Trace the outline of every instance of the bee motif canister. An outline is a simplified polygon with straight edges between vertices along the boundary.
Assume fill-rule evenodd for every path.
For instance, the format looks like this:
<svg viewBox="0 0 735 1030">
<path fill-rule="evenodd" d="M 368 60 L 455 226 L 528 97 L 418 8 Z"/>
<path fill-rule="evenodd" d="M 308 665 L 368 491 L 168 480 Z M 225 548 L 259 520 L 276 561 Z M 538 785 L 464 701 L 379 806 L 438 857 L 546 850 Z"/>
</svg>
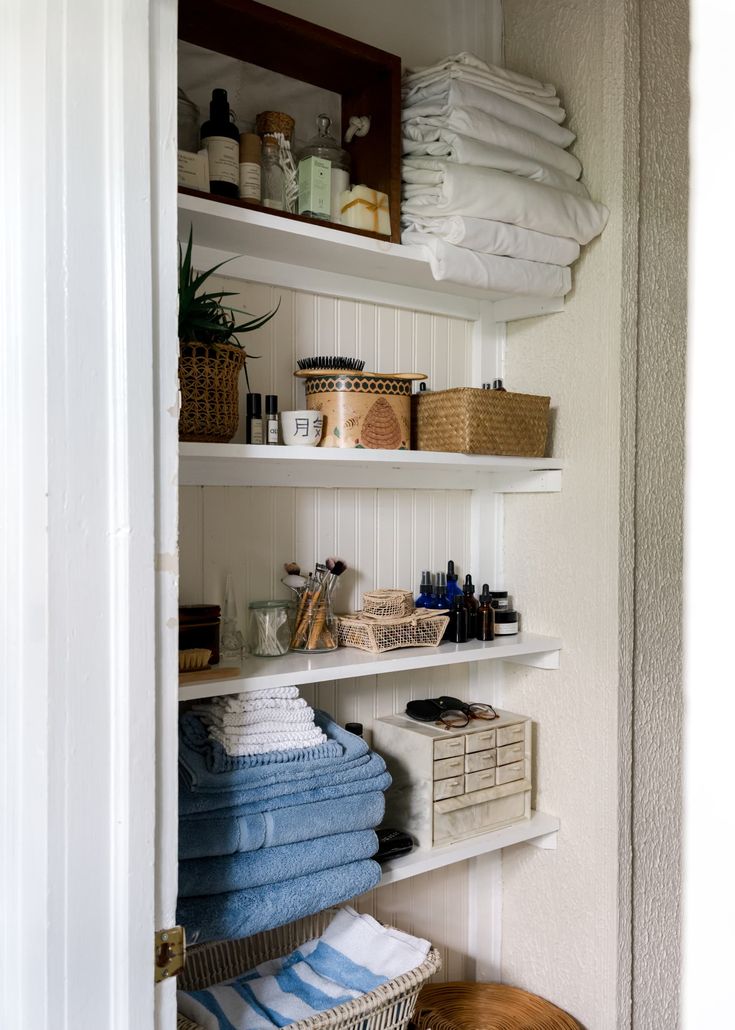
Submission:
<svg viewBox="0 0 735 1030">
<path fill-rule="evenodd" d="M 422 373 L 385 373 L 331 369 L 322 371 L 314 370 L 300 370 L 294 374 L 305 380 L 307 410 L 319 410 L 325 421 L 320 447 L 335 447 L 382 449 L 411 449 L 411 403 L 412 381 L 426 379 Z"/>
</svg>

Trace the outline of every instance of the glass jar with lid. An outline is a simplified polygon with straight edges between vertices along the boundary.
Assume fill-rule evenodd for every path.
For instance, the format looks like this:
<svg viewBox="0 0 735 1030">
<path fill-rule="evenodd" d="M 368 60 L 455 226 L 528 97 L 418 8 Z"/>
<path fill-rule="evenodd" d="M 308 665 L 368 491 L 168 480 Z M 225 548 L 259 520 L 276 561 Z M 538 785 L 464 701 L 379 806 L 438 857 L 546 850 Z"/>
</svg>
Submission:
<svg viewBox="0 0 735 1030">
<path fill-rule="evenodd" d="M 264 657 L 279 656 L 288 652 L 291 638 L 291 615 L 293 607 L 291 601 L 275 600 L 254 601 L 249 604 L 250 620 L 250 646 L 253 655 Z"/>
<path fill-rule="evenodd" d="M 342 148 L 337 138 L 330 133 L 331 119 L 325 114 L 320 114 L 317 118 L 317 134 L 310 139 L 299 155 L 299 213 L 313 214 L 307 201 L 304 201 L 304 208 L 302 212 L 302 164 L 305 171 L 310 167 L 309 158 L 317 158 L 330 163 L 330 192 L 329 215 L 319 213 L 316 217 L 323 217 L 337 223 L 341 222 L 340 203 L 341 193 L 349 188 L 350 178 L 350 157 L 346 150 Z"/>
</svg>

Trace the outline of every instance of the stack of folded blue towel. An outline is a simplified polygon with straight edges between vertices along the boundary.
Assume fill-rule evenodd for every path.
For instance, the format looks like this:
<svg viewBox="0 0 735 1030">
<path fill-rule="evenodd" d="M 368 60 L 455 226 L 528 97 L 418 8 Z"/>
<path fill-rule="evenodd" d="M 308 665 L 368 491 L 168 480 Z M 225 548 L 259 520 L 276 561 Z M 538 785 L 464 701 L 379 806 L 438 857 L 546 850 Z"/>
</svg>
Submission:
<svg viewBox="0 0 735 1030">
<path fill-rule="evenodd" d="M 363 739 L 343 729 L 326 714 L 316 710 L 315 720 L 326 736 L 326 742 L 314 746 L 239 757 L 228 755 L 194 711 L 183 713 L 180 719 L 179 858 L 179 894 L 177 920 L 185 926 L 189 943 L 248 936 L 330 907 L 375 887 L 380 879 L 380 867 L 372 858 L 378 847 L 374 830 L 384 815 L 384 792 L 391 783 L 382 758 L 371 752 Z"/>
</svg>

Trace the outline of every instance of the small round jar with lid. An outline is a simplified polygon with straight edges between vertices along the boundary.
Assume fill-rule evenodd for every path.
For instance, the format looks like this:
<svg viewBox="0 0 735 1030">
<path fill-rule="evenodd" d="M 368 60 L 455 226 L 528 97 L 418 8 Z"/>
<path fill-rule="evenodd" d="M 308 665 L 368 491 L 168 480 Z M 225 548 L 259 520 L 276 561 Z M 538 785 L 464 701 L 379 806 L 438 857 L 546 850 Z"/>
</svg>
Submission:
<svg viewBox="0 0 735 1030">
<path fill-rule="evenodd" d="M 517 634 L 519 629 L 519 617 L 518 612 L 510 608 L 505 608 L 494 611 L 494 634 L 496 638 L 501 636 Z"/>
<path fill-rule="evenodd" d="M 299 213 L 314 217 L 324 218 L 339 224 L 341 220 L 340 198 L 343 191 L 349 189 L 350 177 L 350 157 L 346 150 L 340 146 L 338 139 L 330 133 L 331 119 L 325 114 L 320 114 L 317 118 L 317 134 L 310 139 L 299 155 Z M 313 190 L 308 188 L 310 184 L 306 182 L 306 172 L 313 178 L 313 162 L 309 161 L 313 157 L 329 163 L 330 171 L 329 211 L 314 211 Z"/>
<path fill-rule="evenodd" d="M 289 649 L 291 637 L 291 619 L 292 605 L 290 601 L 274 600 L 254 601 L 249 604 L 250 618 L 250 642 L 252 655 L 263 657 L 272 657 L 284 655 Z"/>
</svg>

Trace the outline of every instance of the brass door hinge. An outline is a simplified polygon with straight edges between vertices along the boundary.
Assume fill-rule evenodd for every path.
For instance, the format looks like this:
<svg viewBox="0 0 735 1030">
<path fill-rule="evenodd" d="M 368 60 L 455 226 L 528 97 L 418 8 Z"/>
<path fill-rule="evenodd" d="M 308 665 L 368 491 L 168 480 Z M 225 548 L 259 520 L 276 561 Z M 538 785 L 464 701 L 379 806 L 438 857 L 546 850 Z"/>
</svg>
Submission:
<svg viewBox="0 0 735 1030">
<path fill-rule="evenodd" d="M 165 930 L 155 931 L 155 982 L 157 983 L 176 975 L 183 969 L 186 949 L 185 932 L 183 926 L 177 926 Z"/>
</svg>

